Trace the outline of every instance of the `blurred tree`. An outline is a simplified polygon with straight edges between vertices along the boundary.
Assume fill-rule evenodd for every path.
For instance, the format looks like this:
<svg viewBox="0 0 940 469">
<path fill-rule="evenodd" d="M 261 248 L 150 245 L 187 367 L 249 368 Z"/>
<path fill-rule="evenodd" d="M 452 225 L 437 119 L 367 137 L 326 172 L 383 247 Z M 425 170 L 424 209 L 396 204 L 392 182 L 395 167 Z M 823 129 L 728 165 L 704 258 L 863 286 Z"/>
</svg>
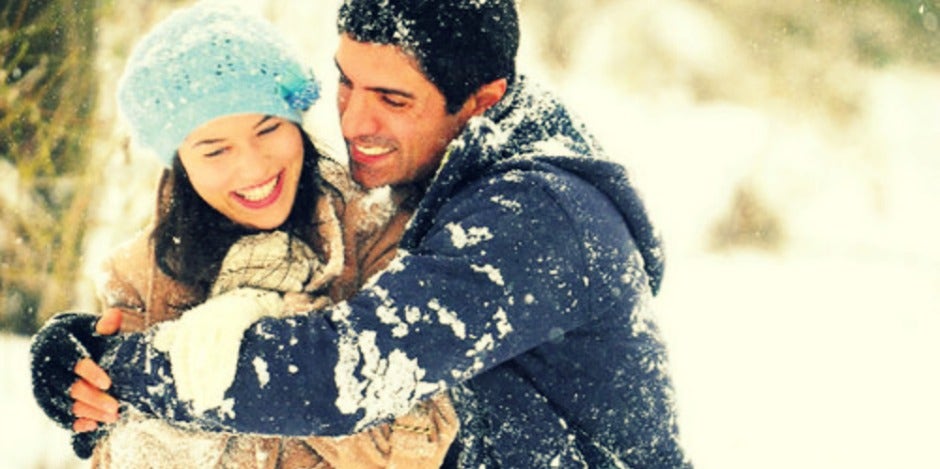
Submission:
<svg viewBox="0 0 940 469">
<path fill-rule="evenodd" d="M 786 234 L 784 225 L 781 219 L 763 200 L 757 185 L 750 181 L 742 181 L 737 185 L 727 212 L 713 224 L 710 234 L 708 248 L 714 251 L 725 251 L 745 247 L 768 251 L 776 251 L 782 248 L 786 241 Z"/>
<path fill-rule="evenodd" d="M 616 0 L 519 0 L 520 14 L 531 19 L 536 27 L 529 31 L 523 30 L 523 34 L 538 34 L 535 41 L 540 60 L 555 72 L 567 69 L 572 61 L 571 53 L 578 48 L 574 47 L 583 35 L 584 30 L 603 8 Z"/>
<path fill-rule="evenodd" d="M 94 169 L 87 164 L 96 91 L 94 71 L 96 0 L 6 0 L 0 8 L 0 185 L 0 328 L 30 334 L 46 315 L 68 307 L 81 259 L 80 249 L 85 229 L 85 216 L 96 179 Z"/>
</svg>

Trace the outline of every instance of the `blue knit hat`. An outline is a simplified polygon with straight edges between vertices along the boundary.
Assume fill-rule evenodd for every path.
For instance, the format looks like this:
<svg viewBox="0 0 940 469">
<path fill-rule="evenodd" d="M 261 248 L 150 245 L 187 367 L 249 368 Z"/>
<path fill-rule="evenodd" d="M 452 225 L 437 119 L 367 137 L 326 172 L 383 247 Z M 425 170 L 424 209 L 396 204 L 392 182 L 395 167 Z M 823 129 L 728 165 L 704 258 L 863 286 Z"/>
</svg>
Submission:
<svg viewBox="0 0 940 469">
<path fill-rule="evenodd" d="M 177 11 L 159 24 L 136 45 L 127 62 L 118 90 L 118 106 L 132 129 L 132 136 L 138 146 L 154 151 L 163 162 L 169 165 L 179 146 L 192 131 L 214 118 L 235 114 L 254 113 L 275 116 L 301 124 L 302 114 L 319 98 L 319 88 L 312 73 L 305 70 L 274 27 L 259 16 L 243 13 L 236 4 L 205 0 L 192 7 Z"/>
</svg>

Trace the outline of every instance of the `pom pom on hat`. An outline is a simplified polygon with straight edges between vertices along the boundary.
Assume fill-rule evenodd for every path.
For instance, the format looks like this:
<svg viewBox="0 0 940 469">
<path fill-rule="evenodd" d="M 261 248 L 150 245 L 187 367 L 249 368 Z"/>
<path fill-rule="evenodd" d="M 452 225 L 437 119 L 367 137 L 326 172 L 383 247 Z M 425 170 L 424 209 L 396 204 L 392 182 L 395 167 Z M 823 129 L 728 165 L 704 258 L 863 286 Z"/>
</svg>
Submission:
<svg viewBox="0 0 940 469">
<path fill-rule="evenodd" d="M 130 125 L 133 139 L 138 146 L 152 151 L 168 166 L 179 146 L 193 130 L 213 119 L 234 114 L 255 113 L 279 117 L 300 124 L 303 114 L 319 97 L 319 87 L 312 73 L 301 65 L 278 31 L 260 16 L 243 13 L 235 3 L 204 1 L 189 8 L 176 11 L 159 24 L 138 43 L 128 59 L 118 90 L 118 102 L 121 112 Z"/>
</svg>

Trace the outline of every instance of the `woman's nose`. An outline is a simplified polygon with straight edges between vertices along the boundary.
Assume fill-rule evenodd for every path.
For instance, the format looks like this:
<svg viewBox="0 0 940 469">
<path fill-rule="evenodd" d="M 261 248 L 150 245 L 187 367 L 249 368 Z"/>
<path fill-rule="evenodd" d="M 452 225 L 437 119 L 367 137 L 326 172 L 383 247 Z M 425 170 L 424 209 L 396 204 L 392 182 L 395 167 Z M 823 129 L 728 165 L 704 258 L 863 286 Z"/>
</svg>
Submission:
<svg viewBox="0 0 940 469">
<path fill-rule="evenodd" d="M 250 139 L 243 144 L 238 152 L 238 158 L 239 172 L 247 179 L 266 176 L 267 164 L 270 158 L 270 155 L 266 147 L 259 142 L 258 139 Z"/>
</svg>

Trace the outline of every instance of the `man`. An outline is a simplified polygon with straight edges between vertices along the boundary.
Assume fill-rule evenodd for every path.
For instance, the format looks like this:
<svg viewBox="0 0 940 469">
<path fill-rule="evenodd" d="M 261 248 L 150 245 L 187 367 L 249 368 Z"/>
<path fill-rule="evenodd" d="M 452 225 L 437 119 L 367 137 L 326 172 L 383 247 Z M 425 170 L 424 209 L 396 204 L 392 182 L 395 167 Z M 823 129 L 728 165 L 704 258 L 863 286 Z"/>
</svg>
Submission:
<svg viewBox="0 0 940 469">
<path fill-rule="evenodd" d="M 661 244 L 622 166 L 606 161 L 602 150 L 562 105 L 514 71 L 519 34 L 516 8 L 512 0 L 346 0 L 339 11 L 340 42 L 335 58 L 340 74 L 338 106 L 353 177 L 365 187 L 419 188 L 421 195 L 394 262 L 351 299 L 321 314 L 258 321 L 244 333 L 235 377 L 220 404 L 207 410 L 178 395 L 169 355 L 152 346 L 154 334 L 133 334 L 118 341 L 75 332 L 75 325 L 58 329 L 86 346 L 95 360 L 104 354 L 116 397 L 144 412 L 208 429 L 273 434 L 343 435 L 402 414 L 438 391 L 450 392 L 460 418 L 460 431 L 444 465 L 450 467 L 689 467 L 679 444 L 666 352 L 651 313 L 651 302 L 663 275 Z M 98 376 L 82 387 L 74 412 L 86 430 L 114 414 L 114 403 L 101 392 L 109 380 L 86 359 L 79 376 Z"/>
</svg>

